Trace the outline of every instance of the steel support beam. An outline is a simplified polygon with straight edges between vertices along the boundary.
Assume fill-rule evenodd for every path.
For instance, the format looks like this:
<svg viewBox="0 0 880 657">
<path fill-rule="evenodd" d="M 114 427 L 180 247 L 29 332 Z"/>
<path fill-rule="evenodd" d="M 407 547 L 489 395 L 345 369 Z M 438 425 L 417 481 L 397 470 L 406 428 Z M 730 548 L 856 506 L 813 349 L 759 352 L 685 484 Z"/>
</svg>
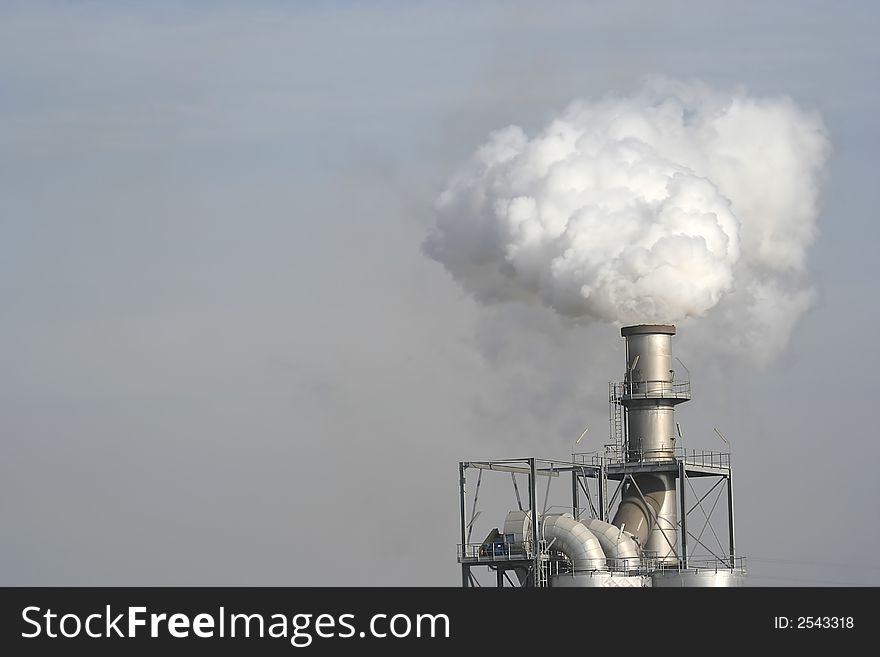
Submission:
<svg viewBox="0 0 880 657">
<path fill-rule="evenodd" d="M 523 508 L 519 491 L 516 480 L 516 474 L 511 471 L 511 477 L 516 498 L 519 511 L 523 511 Z"/>
<path fill-rule="evenodd" d="M 732 473 L 732 469 L 730 469 L 727 476 L 728 508 L 729 534 L 729 546 L 731 563 L 731 567 L 735 567 L 735 531 L 734 508 L 733 496 Z"/>
<path fill-rule="evenodd" d="M 481 469 L 497 471 L 510 472 L 521 474 L 529 474 L 532 472 L 540 476 L 559 477 L 560 470 L 556 469 L 544 468 L 519 467 L 496 462 L 467 462 L 467 466 L 477 469 Z M 526 459 L 529 463 L 538 460 L 533 458 Z"/>
<path fill-rule="evenodd" d="M 479 470 L 478 477 L 473 500 L 471 514 L 467 526 L 466 540 L 469 543 L 472 534 L 473 526 L 477 516 L 477 506 L 483 470 Z"/>
<path fill-rule="evenodd" d="M 533 582 L 536 587 L 539 581 L 538 574 L 538 570 L 540 567 L 540 555 L 538 537 L 537 498 L 536 483 L 537 485 L 536 458 L 529 458 L 529 465 L 530 470 L 529 479 L 529 497 L 531 517 L 531 526 L 533 558 Z"/>
<path fill-rule="evenodd" d="M 467 538 L 466 529 L 466 473 L 465 475 L 466 466 L 464 462 L 460 462 L 459 467 L 460 503 L 460 527 L 461 549 L 460 557 L 464 559 L 467 553 L 467 549 L 466 542 Z M 467 588 L 469 584 L 469 569 L 467 565 L 462 564 L 462 587 Z"/>
<path fill-rule="evenodd" d="M 681 545 L 680 564 L 683 569 L 687 569 L 688 565 L 687 536 L 688 538 L 687 525 L 686 494 L 686 487 L 685 483 L 686 475 L 686 470 L 684 460 L 679 461 L 679 491 L 681 515 Z"/>
<path fill-rule="evenodd" d="M 596 508 L 595 504 L 593 502 L 592 497 L 590 493 L 589 488 L 585 483 L 583 479 L 579 480 L 580 487 L 583 491 L 587 499 L 590 509 L 593 514 L 593 517 L 602 518 L 602 511 Z"/>
</svg>

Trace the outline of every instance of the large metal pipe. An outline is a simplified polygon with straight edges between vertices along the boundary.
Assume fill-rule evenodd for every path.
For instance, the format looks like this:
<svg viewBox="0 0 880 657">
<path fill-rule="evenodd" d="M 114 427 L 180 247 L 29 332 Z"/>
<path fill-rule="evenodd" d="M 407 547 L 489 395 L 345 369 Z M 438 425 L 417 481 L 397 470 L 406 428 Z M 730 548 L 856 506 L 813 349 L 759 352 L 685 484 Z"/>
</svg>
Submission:
<svg viewBox="0 0 880 657">
<path fill-rule="evenodd" d="M 647 462 L 670 461 L 675 458 L 675 405 L 689 399 L 689 385 L 675 380 L 671 340 L 676 331 L 673 325 L 635 325 L 621 328 L 621 334 L 626 340 L 626 369 L 619 399 L 625 410 L 626 459 L 631 462 Z M 666 563 L 677 562 L 677 512 L 674 474 L 633 474 L 626 483 L 613 525 L 631 532 L 647 554 L 655 554 L 660 561 Z"/>
<path fill-rule="evenodd" d="M 544 514 L 542 522 L 543 539 L 555 549 L 559 550 L 571 561 L 573 572 L 577 573 L 593 570 L 606 569 L 606 555 L 598 539 L 584 523 L 574 519 L 570 513 L 563 514 Z"/>
<path fill-rule="evenodd" d="M 611 524 L 595 518 L 581 519 L 582 523 L 596 536 L 605 555 L 609 569 L 617 571 L 626 571 L 635 569 L 639 566 L 640 550 L 630 534 Z"/>
</svg>

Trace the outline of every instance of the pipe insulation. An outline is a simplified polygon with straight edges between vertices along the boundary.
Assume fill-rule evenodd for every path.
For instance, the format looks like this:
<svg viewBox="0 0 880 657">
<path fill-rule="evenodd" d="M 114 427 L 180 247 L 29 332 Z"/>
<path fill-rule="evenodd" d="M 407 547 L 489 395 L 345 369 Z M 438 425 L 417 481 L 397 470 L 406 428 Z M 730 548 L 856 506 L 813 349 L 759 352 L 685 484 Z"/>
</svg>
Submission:
<svg viewBox="0 0 880 657">
<path fill-rule="evenodd" d="M 543 517 L 542 525 L 543 539 L 549 544 L 553 541 L 553 548 L 558 549 L 570 560 L 575 573 L 606 568 L 606 556 L 599 541 L 590 529 L 580 521 L 574 519 L 570 513 L 563 514 L 548 514 Z"/>
<path fill-rule="evenodd" d="M 594 518 L 580 520 L 596 537 L 606 557 L 608 567 L 613 570 L 622 571 L 635 569 L 639 566 L 640 550 L 630 533 L 623 530 L 614 525 Z"/>
</svg>

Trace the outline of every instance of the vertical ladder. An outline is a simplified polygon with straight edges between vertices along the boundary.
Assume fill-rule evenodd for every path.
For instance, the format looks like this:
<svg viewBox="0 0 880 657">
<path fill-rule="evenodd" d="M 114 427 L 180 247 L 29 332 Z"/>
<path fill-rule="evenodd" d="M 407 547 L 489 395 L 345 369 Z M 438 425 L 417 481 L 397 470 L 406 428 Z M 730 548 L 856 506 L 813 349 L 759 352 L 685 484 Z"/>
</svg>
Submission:
<svg viewBox="0 0 880 657">
<path fill-rule="evenodd" d="M 610 434 L 611 443 L 614 447 L 617 455 L 623 454 L 624 447 L 623 424 L 623 407 L 619 400 L 618 387 L 617 383 L 611 382 L 609 385 L 609 412 Z"/>
<path fill-rule="evenodd" d="M 539 554 L 539 566 L 535 574 L 535 587 L 542 588 L 548 586 L 548 570 L 550 562 L 548 558 L 548 553 L 545 540 L 540 541 Z"/>
</svg>

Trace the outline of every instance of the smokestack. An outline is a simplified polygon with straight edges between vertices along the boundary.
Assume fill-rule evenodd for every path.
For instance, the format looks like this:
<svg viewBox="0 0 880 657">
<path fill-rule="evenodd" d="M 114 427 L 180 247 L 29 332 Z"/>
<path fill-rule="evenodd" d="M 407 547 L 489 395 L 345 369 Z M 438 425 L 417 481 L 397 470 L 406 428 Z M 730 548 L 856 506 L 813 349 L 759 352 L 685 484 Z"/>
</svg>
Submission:
<svg viewBox="0 0 880 657">
<path fill-rule="evenodd" d="M 620 335 L 626 339 L 626 369 L 623 382 L 615 387 L 617 400 L 624 410 L 625 451 L 627 461 L 635 463 L 654 463 L 675 460 L 675 406 L 690 399 L 690 382 L 686 378 L 677 380 L 673 364 L 672 337 L 677 332 L 673 325 L 645 324 L 623 327 Z M 654 553 L 660 562 L 669 563 L 677 562 L 677 538 L 676 478 L 672 473 L 635 474 L 627 483 L 613 524 L 630 532 L 638 539 L 647 554 Z"/>
</svg>

